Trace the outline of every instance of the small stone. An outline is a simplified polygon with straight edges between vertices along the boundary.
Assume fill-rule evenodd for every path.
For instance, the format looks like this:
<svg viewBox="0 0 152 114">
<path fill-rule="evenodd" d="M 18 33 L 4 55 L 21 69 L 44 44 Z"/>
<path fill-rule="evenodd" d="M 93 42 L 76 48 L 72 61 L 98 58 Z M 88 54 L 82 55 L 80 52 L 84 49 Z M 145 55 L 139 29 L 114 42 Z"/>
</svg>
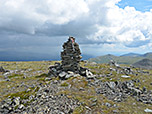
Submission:
<svg viewBox="0 0 152 114">
<path fill-rule="evenodd" d="M 68 71 L 68 74 L 74 75 L 74 72 L 70 71 Z"/>
<path fill-rule="evenodd" d="M 27 92 L 31 91 L 31 89 L 27 89 L 26 92 L 29 93 Z"/>
<path fill-rule="evenodd" d="M 67 74 L 67 73 L 63 71 L 63 73 L 62 71 L 59 75 L 60 78 L 64 78 Z"/>
<path fill-rule="evenodd" d="M 10 72 L 7 72 L 2 75 L 6 76 L 10 75 Z"/>
<path fill-rule="evenodd" d="M 104 104 L 108 107 L 111 107 L 111 104 L 107 102 Z"/>
<path fill-rule="evenodd" d="M 79 88 L 80 91 L 84 91 L 85 89 L 82 87 Z"/>
<path fill-rule="evenodd" d="M 90 110 L 92 109 L 87 106 L 85 106 L 86 109 Z"/>
<path fill-rule="evenodd" d="M 113 113 L 118 113 L 118 110 L 113 110 Z"/>
<path fill-rule="evenodd" d="M 147 108 L 143 111 L 150 113 L 152 113 L 152 110 Z"/>
<path fill-rule="evenodd" d="M 86 77 L 89 79 L 91 79 L 95 77 L 89 70 L 86 70 Z"/>
<path fill-rule="evenodd" d="M 6 81 L 10 81 L 10 79 L 8 78 L 6 79 L 4 80 Z"/>
<path fill-rule="evenodd" d="M 134 105 L 136 105 L 136 103 L 131 104 Z"/>
<path fill-rule="evenodd" d="M 114 89 L 116 85 L 115 82 L 109 82 L 108 84 L 111 89 Z"/>
<path fill-rule="evenodd" d="M 23 103 L 22 105 L 21 103 L 18 107 L 19 109 L 23 109 L 24 107 Z"/>
<path fill-rule="evenodd" d="M 13 99 L 13 104 L 14 102 L 15 106 L 20 104 L 20 97 L 17 97 Z"/>
<path fill-rule="evenodd" d="M 6 102 L 8 102 L 6 103 L 10 105 L 12 102 L 12 100 L 11 99 L 7 99 Z"/>
<path fill-rule="evenodd" d="M 51 78 L 45 78 L 45 81 L 49 81 L 53 79 Z"/>
<path fill-rule="evenodd" d="M 44 92 L 49 93 L 49 89 L 45 89 Z"/>
<path fill-rule="evenodd" d="M 143 92 L 146 92 L 147 91 L 146 87 L 143 87 Z"/>
<path fill-rule="evenodd" d="M 116 108 L 118 106 L 115 104 L 112 106 Z"/>
<path fill-rule="evenodd" d="M 0 72 L 6 72 L 6 71 L 1 65 L 0 68 Z"/>
<path fill-rule="evenodd" d="M 29 114 L 27 112 L 23 112 L 22 114 Z"/>
<path fill-rule="evenodd" d="M 45 97 L 45 95 L 43 95 L 40 97 L 44 99 Z"/>
<path fill-rule="evenodd" d="M 130 78 L 130 76 L 124 75 L 120 76 L 123 78 Z"/>
<path fill-rule="evenodd" d="M 67 74 L 65 77 L 65 79 L 67 79 L 73 76 L 72 74 Z"/>
<path fill-rule="evenodd" d="M 95 101 L 92 105 L 91 103 L 91 106 L 96 106 L 97 104 Z"/>
<path fill-rule="evenodd" d="M 97 102 L 97 98 L 91 98 L 92 103 L 93 102 Z"/>
<path fill-rule="evenodd" d="M 26 76 L 23 76 L 23 79 L 26 79 Z"/>
<path fill-rule="evenodd" d="M 12 107 L 8 107 L 8 109 L 10 112 L 13 108 Z"/>
<path fill-rule="evenodd" d="M 58 80 L 54 80 L 53 83 L 56 84 L 58 83 Z"/>
</svg>

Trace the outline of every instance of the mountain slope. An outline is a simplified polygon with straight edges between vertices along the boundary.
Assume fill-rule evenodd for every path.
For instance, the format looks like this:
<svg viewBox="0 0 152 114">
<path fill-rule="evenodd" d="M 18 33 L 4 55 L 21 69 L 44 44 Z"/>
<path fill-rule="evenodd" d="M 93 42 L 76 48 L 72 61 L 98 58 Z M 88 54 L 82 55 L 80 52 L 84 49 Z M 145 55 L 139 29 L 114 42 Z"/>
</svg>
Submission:
<svg viewBox="0 0 152 114">
<path fill-rule="evenodd" d="M 141 56 L 151 59 L 149 58 L 152 58 L 152 52 L 148 52 L 150 53 L 146 53 Z"/>
<path fill-rule="evenodd" d="M 136 57 L 140 57 L 141 55 L 142 54 L 134 53 L 129 53 L 127 54 L 122 55 L 120 56 L 125 56 Z"/>
<path fill-rule="evenodd" d="M 141 68 L 152 69 L 152 60 L 146 59 L 142 59 L 142 60 L 137 62 L 133 64 L 133 66 Z"/>
<path fill-rule="evenodd" d="M 142 54 L 130 53 L 129 54 L 125 54 L 121 56 L 115 56 L 110 54 L 102 56 L 101 56 L 94 58 L 89 59 L 90 62 L 103 63 L 107 63 L 111 61 L 109 60 L 114 60 L 115 61 L 119 64 L 133 64 L 141 60 L 146 59 L 152 60 L 152 53 L 148 53 L 141 55 Z"/>
</svg>

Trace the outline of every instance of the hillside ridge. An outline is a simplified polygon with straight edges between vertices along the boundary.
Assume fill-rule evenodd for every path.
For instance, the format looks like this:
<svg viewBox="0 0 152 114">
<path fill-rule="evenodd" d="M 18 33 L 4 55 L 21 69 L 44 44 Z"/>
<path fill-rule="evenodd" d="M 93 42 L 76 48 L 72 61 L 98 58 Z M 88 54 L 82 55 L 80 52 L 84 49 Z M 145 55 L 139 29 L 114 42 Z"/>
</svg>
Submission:
<svg viewBox="0 0 152 114">
<path fill-rule="evenodd" d="M 147 52 L 149 53 L 142 54 L 134 53 L 130 53 L 119 56 L 117 56 L 110 54 L 105 55 L 96 57 L 97 58 L 91 58 L 87 61 L 93 62 L 100 63 L 107 63 L 111 61 L 112 60 L 116 61 L 118 64 L 129 64 L 130 65 L 135 63 L 143 59 L 147 59 L 152 60 L 152 52 Z"/>
</svg>

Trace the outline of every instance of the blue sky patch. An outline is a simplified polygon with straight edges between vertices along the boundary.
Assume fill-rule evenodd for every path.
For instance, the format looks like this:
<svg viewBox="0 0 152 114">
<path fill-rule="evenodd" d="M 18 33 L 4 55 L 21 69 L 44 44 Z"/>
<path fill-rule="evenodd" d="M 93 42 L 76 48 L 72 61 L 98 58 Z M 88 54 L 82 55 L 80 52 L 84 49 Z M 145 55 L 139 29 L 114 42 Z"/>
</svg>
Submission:
<svg viewBox="0 0 152 114">
<path fill-rule="evenodd" d="M 120 8 L 125 8 L 126 6 L 135 7 L 136 10 L 143 12 L 150 11 L 151 8 L 152 10 L 152 0 L 123 0 L 117 4 Z"/>
</svg>

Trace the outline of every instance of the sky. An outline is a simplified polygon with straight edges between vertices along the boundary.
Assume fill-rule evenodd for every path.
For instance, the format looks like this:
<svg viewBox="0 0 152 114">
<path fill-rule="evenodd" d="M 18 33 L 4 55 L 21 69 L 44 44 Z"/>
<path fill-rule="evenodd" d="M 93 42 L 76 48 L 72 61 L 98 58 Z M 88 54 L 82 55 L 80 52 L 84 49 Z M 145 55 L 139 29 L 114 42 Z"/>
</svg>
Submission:
<svg viewBox="0 0 152 114">
<path fill-rule="evenodd" d="M 138 53 L 142 53 L 151 52 L 152 48 L 152 0 L 44 0 L 32 0 L 0 0 L 0 60 L 60 60 L 60 53 L 62 50 L 62 44 L 67 41 L 68 37 L 72 36 L 76 38 L 76 42 L 79 43 L 82 54 L 85 59 L 102 55 L 109 54 L 120 55 L 131 52 Z"/>
</svg>

